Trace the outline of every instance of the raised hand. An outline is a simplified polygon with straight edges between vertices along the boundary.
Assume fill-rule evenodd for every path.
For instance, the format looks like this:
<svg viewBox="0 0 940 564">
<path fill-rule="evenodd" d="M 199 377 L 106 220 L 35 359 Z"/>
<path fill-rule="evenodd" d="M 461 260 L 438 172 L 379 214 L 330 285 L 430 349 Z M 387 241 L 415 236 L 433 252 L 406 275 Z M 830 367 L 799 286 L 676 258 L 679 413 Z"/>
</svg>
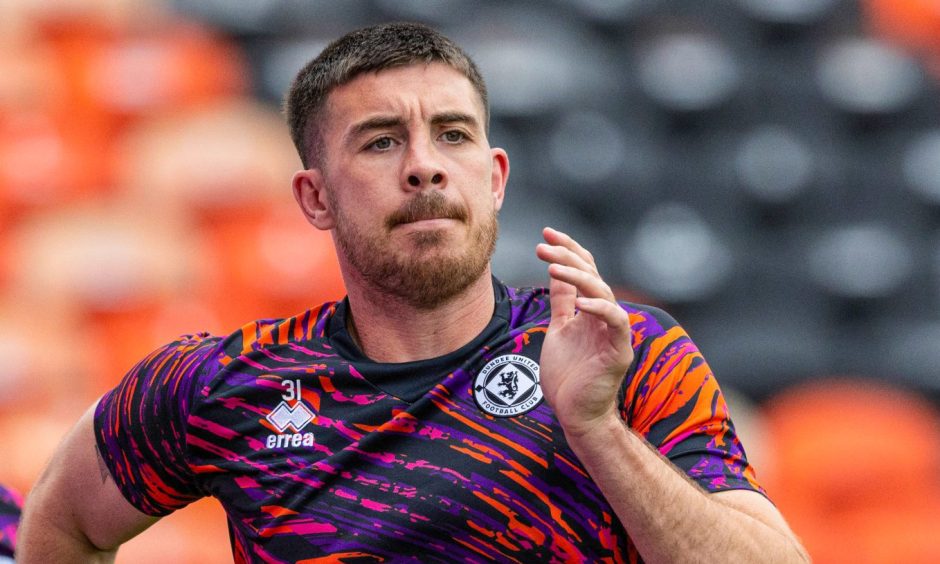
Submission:
<svg viewBox="0 0 940 564">
<path fill-rule="evenodd" d="M 540 359 L 541 386 L 546 399 L 568 435 L 581 436 L 596 428 L 603 419 L 616 415 L 616 394 L 634 355 L 631 345 L 631 330 L 628 315 L 616 302 L 612 291 L 599 274 L 592 255 L 569 236 L 551 228 L 544 228 L 543 233 L 544 243 L 538 245 L 536 251 L 538 258 L 549 263 L 551 318 Z"/>
</svg>

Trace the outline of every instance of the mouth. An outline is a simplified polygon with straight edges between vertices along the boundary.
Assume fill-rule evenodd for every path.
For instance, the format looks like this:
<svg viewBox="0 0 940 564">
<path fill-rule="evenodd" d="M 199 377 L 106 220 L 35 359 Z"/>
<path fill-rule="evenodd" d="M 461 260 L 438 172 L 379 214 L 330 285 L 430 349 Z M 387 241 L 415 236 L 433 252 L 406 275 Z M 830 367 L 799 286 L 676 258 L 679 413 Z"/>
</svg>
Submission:
<svg viewBox="0 0 940 564">
<path fill-rule="evenodd" d="M 465 222 L 467 218 L 467 212 L 463 207 L 455 203 L 447 201 L 444 197 L 438 193 L 418 196 L 408 202 L 387 219 L 387 226 L 391 229 L 404 225 L 430 229 L 445 227 L 453 222 Z"/>
<path fill-rule="evenodd" d="M 420 229 L 433 229 L 442 228 L 459 220 L 454 218 L 440 217 L 431 217 L 424 219 L 417 219 L 413 221 L 403 222 L 396 225 L 395 227 L 412 227 Z"/>
</svg>

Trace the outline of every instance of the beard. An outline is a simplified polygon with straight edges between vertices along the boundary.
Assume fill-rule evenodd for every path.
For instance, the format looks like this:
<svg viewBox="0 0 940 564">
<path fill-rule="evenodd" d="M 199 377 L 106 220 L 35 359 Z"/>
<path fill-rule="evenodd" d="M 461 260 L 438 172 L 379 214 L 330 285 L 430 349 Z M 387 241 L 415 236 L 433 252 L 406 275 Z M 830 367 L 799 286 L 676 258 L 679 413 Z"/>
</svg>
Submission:
<svg viewBox="0 0 940 564">
<path fill-rule="evenodd" d="M 368 285 L 401 300 L 412 307 L 428 310 L 446 303 L 464 291 L 484 274 L 494 252 L 498 231 L 497 212 L 493 209 L 477 224 L 471 225 L 467 244 L 459 247 L 448 245 L 448 235 L 441 230 L 421 231 L 410 234 L 413 250 L 409 252 L 393 246 L 389 233 L 397 225 L 423 219 L 447 218 L 468 223 L 470 214 L 464 207 L 448 201 L 438 192 L 421 192 L 386 219 L 384 231 L 367 233 L 350 221 L 328 192 L 331 206 L 336 218 L 335 239 L 339 250 Z"/>
</svg>

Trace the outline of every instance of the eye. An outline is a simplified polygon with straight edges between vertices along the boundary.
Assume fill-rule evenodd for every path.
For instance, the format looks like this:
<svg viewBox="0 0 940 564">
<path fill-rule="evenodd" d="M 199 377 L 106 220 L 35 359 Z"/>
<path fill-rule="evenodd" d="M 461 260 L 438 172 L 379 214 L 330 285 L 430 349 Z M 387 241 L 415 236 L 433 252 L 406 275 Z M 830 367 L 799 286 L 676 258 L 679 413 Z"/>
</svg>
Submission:
<svg viewBox="0 0 940 564">
<path fill-rule="evenodd" d="M 458 130 L 448 130 L 443 133 L 441 137 L 445 142 L 454 144 L 459 143 L 467 139 L 466 133 Z"/>
<path fill-rule="evenodd" d="M 375 140 L 368 144 L 366 148 L 374 150 L 382 151 L 390 149 L 394 143 L 391 137 L 381 137 Z"/>
</svg>

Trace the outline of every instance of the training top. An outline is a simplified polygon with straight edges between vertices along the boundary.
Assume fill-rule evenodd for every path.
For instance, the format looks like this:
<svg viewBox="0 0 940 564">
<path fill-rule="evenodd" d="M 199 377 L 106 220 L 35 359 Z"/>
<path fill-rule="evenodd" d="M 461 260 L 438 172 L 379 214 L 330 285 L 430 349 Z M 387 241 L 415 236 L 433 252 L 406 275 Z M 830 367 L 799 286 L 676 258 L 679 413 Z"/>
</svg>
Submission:
<svg viewBox="0 0 940 564">
<path fill-rule="evenodd" d="M 576 457 L 538 384 L 540 350 L 551 315 L 547 289 L 514 289 L 495 281 L 496 306 L 490 324 L 471 342 L 444 357 L 405 363 L 377 363 L 362 354 L 347 331 L 348 301 L 330 302 L 292 318 L 251 322 L 227 337 L 189 335 L 155 351 L 132 369 L 115 389 L 103 396 L 95 412 L 95 439 L 114 480 L 132 506 L 151 516 L 163 516 L 204 496 L 216 497 L 226 511 L 235 562 L 401 561 L 530 562 L 641 561 L 617 517 Z M 661 310 L 622 302 L 630 318 L 635 356 L 618 396 L 620 414 L 627 423 L 705 490 L 761 489 L 749 465 L 712 372 L 686 332 Z"/>
<path fill-rule="evenodd" d="M 16 532 L 18 527 L 21 511 L 22 499 L 18 493 L 0 484 L 0 564 L 4 562 L 12 562 L 16 540 Z"/>
</svg>

